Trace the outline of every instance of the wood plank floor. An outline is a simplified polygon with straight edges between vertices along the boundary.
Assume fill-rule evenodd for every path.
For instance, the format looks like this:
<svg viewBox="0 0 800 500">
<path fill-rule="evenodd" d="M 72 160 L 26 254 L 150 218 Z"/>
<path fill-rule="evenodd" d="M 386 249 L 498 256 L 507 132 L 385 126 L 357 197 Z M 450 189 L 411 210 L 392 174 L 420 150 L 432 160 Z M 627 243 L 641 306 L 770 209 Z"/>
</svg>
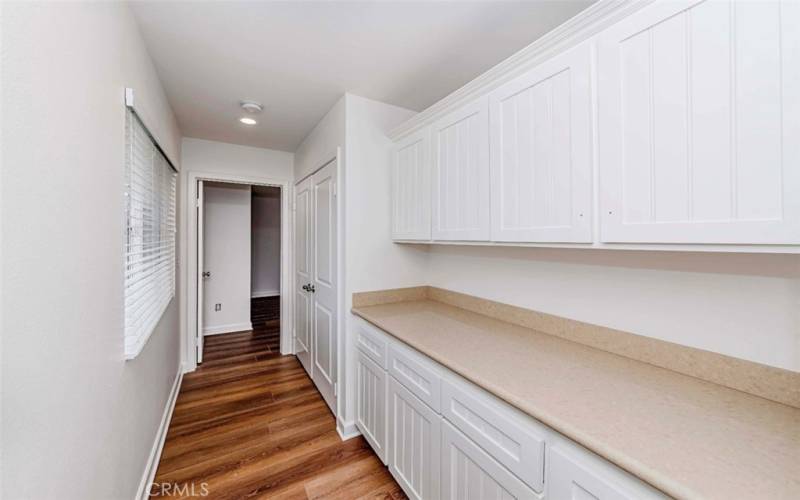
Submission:
<svg viewBox="0 0 800 500">
<path fill-rule="evenodd" d="M 167 497 L 199 497 L 219 499 L 262 498 L 292 498 L 305 499 L 406 498 L 402 491 L 362 437 L 342 442 L 335 429 L 335 419 L 295 356 L 280 356 L 278 345 L 279 331 L 276 300 L 253 307 L 254 331 L 219 335 L 207 338 L 204 361 L 197 371 L 184 377 L 151 493 L 153 498 Z"/>
</svg>

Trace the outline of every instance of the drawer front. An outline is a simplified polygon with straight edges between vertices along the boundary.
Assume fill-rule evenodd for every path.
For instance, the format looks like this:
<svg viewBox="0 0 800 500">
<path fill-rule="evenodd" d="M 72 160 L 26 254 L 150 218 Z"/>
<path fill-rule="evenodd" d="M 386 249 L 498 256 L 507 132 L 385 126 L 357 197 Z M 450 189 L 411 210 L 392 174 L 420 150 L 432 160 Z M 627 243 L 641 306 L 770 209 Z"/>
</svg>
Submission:
<svg viewBox="0 0 800 500">
<path fill-rule="evenodd" d="M 390 374 L 416 396 L 438 413 L 440 406 L 441 372 L 437 366 L 432 361 L 410 348 L 393 343 L 389 348 L 389 366 L 388 370 Z"/>
<path fill-rule="evenodd" d="M 520 419 L 511 408 L 491 397 L 479 388 L 445 379 L 442 383 L 442 400 L 441 407 L 442 415 L 458 429 L 484 449 L 490 455 L 536 491 L 542 492 L 544 479 L 544 461 L 545 443 L 544 438 L 536 433 L 533 422 Z"/>
<path fill-rule="evenodd" d="M 388 350 L 389 340 L 388 335 L 382 332 L 378 329 L 364 320 L 359 318 L 356 324 L 356 343 L 360 351 L 369 357 L 384 370 L 388 368 Z"/>
<path fill-rule="evenodd" d="M 535 500 L 542 498 L 463 434 L 450 425 L 446 420 L 442 423 L 442 463 L 441 467 L 442 487 L 442 500 L 524 499 Z"/>
<path fill-rule="evenodd" d="M 642 498 L 627 491 L 617 484 L 599 468 L 587 462 L 582 461 L 580 457 L 556 448 L 550 448 L 548 454 L 548 497 L 561 500 L 583 500 L 587 499 L 600 500 L 632 500 Z"/>
<path fill-rule="evenodd" d="M 383 463 L 387 463 L 388 457 L 386 452 L 388 417 L 387 407 L 388 403 L 388 375 L 383 369 L 362 352 L 357 353 L 357 414 L 356 423 L 365 438 Z"/>
<path fill-rule="evenodd" d="M 438 500 L 440 493 L 440 473 L 441 417 L 398 382 L 390 377 L 389 384 L 389 470 L 411 500 Z"/>
</svg>

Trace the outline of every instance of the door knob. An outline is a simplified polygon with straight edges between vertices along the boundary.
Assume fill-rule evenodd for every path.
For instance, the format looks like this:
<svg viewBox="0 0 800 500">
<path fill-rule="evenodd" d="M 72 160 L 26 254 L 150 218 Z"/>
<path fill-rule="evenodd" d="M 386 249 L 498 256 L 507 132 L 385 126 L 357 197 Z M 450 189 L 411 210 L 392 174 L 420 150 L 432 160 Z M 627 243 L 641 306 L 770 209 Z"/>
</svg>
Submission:
<svg viewBox="0 0 800 500">
<path fill-rule="evenodd" d="M 310 293 L 315 293 L 315 286 L 313 285 L 309 285 L 308 291 L 312 292 Z"/>
<path fill-rule="evenodd" d="M 206 272 L 202 272 L 202 277 L 205 278 L 209 278 L 211 275 L 212 274 L 208 271 L 204 271 Z"/>
<path fill-rule="evenodd" d="M 308 284 L 306 284 L 302 286 L 302 289 L 308 292 L 310 292 L 310 289 Z"/>
</svg>

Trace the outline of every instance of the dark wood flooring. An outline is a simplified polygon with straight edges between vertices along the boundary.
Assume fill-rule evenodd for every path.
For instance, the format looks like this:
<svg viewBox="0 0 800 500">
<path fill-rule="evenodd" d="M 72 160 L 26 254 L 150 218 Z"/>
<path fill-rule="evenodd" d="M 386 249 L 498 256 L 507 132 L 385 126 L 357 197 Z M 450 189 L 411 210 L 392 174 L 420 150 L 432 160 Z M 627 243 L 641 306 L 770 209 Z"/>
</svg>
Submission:
<svg viewBox="0 0 800 500">
<path fill-rule="evenodd" d="M 153 497 L 200 497 L 216 499 L 270 498 L 318 499 L 405 498 L 402 491 L 362 437 L 342 442 L 335 429 L 335 420 L 296 357 L 279 355 L 279 302 L 276 298 L 254 299 L 252 310 L 253 331 L 211 336 L 206 339 L 204 361 L 198 370 L 184 377 L 152 489 Z"/>
</svg>

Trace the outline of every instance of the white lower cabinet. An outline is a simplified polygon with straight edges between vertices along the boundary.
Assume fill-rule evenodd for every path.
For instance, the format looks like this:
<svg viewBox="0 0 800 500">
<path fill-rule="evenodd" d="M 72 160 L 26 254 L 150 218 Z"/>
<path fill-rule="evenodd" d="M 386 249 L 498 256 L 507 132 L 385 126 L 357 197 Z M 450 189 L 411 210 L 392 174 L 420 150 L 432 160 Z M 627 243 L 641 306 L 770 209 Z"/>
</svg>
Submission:
<svg viewBox="0 0 800 500">
<path fill-rule="evenodd" d="M 433 410 L 393 378 L 390 378 L 389 385 L 390 428 L 389 467 L 390 471 L 408 496 L 412 499 L 437 500 L 440 494 L 440 473 L 439 475 L 441 417 Z"/>
<path fill-rule="evenodd" d="M 485 500 L 540 499 L 541 497 L 532 490 L 467 437 L 444 420 L 442 426 L 442 447 L 441 462 L 442 500 Z"/>
<path fill-rule="evenodd" d="M 359 350 L 357 357 L 357 416 L 356 425 L 383 463 L 387 464 L 388 457 L 386 452 L 387 434 L 387 406 L 388 376 L 385 370 Z"/>
<path fill-rule="evenodd" d="M 667 497 L 635 477 L 516 409 L 380 330 L 369 325 L 369 342 L 359 344 L 357 355 L 357 426 L 407 495 L 414 500 L 488 500 L 494 499 L 605 500 L 663 499 Z M 377 363 L 376 359 L 383 361 L 388 358 L 387 366 Z"/>
</svg>

